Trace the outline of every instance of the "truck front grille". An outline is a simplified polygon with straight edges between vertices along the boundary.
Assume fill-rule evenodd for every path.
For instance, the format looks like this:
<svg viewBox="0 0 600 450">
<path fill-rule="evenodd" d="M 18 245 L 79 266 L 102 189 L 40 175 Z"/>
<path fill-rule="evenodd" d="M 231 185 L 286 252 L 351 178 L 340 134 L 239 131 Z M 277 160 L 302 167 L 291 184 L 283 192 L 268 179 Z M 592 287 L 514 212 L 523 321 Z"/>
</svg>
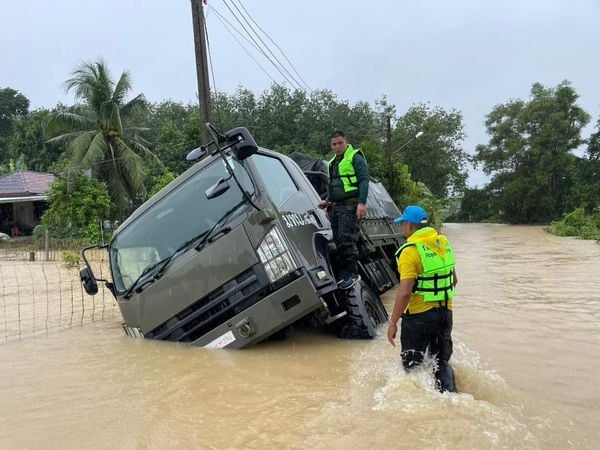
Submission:
<svg viewBox="0 0 600 450">
<path fill-rule="evenodd" d="M 263 268 L 259 265 L 255 265 L 197 301 L 145 335 L 146 338 L 171 341 L 188 342 L 194 341 L 214 328 L 230 319 L 253 304 L 265 295 L 269 288 L 269 282 Z"/>
</svg>

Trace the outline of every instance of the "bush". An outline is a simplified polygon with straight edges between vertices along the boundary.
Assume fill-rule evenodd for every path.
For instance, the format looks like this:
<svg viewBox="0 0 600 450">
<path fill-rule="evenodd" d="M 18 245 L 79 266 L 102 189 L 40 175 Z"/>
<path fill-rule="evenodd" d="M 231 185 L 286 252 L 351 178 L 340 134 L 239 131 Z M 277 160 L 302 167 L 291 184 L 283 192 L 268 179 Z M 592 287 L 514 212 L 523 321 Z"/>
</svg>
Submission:
<svg viewBox="0 0 600 450">
<path fill-rule="evenodd" d="M 65 266 L 71 268 L 78 267 L 80 262 L 81 258 L 79 254 L 74 252 L 64 252 L 63 255 L 63 261 L 65 262 Z"/>
<path fill-rule="evenodd" d="M 586 214 L 584 208 L 580 207 L 569 213 L 564 215 L 563 220 L 552 222 L 548 230 L 554 234 L 560 236 L 574 236 L 588 240 L 600 240 L 600 207 L 596 207 L 591 215 Z"/>
<path fill-rule="evenodd" d="M 36 239 L 43 239 L 45 230 L 49 230 L 50 238 L 83 238 L 92 243 L 100 242 L 100 221 L 108 217 L 111 208 L 111 204 L 106 185 L 100 181 L 83 176 L 77 176 L 69 180 L 62 178 L 52 184 L 49 194 L 50 207 L 43 215 L 40 224 L 34 230 L 33 234 Z"/>
</svg>

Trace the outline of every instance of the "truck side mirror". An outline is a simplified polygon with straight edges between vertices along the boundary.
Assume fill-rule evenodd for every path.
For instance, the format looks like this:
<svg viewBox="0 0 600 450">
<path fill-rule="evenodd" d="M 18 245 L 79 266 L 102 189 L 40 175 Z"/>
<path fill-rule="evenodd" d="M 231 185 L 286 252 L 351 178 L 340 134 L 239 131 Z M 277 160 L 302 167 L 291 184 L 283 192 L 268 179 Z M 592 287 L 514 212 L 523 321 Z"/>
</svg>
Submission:
<svg viewBox="0 0 600 450">
<path fill-rule="evenodd" d="M 224 178 L 220 178 L 215 184 L 208 188 L 205 192 L 207 199 L 212 199 L 221 195 L 225 193 L 230 187 L 228 181 Z"/>
<path fill-rule="evenodd" d="M 257 152 L 258 147 L 251 133 L 244 127 L 236 127 L 225 134 L 228 143 L 231 147 L 237 159 L 242 160 L 247 158 Z"/>
<path fill-rule="evenodd" d="M 83 284 L 84 289 L 88 295 L 94 295 L 98 293 L 98 286 L 95 278 L 91 270 L 86 267 L 80 271 L 80 278 Z"/>
<path fill-rule="evenodd" d="M 197 148 L 192 150 L 187 154 L 186 159 L 188 161 L 193 161 L 202 158 L 207 155 L 207 151 L 205 147 L 201 146 Z"/>
</svg>

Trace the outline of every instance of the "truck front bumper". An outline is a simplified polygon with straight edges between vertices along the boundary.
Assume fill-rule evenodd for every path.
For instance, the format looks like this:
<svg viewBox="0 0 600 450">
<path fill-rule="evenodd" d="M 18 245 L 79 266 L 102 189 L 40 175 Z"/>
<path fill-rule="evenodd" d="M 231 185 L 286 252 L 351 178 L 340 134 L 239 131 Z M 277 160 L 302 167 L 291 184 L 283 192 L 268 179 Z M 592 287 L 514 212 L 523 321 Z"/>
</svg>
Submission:
<svg viewBox="0 0 600 450">
<path fill-rule="evenodd" d="M 192 342 L 192 344 L 209 348 L 229 348 L 233 349 L 247 347 L 267 338 L 274 333 L 293 323 L 322 306 L 322 302 L 307 274 L 304 275 L 262 299 L 224 323 Z"/>
</svg>

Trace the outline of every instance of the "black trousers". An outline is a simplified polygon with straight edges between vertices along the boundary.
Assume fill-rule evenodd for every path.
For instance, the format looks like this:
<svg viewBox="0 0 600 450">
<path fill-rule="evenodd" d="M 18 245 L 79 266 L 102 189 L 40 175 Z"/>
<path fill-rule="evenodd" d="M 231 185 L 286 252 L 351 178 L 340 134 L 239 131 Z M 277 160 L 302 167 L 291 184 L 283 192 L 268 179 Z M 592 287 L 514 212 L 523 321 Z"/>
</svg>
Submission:
<svg viewBox="0 0 600 450">
<path fill-rule="evenodd" d="M 359 256 L 357 244 L 359 233 L 359 222 L 356 216 L 356 211 L 358 203 L 356 199 L 337 203 L 334 203 L 330 211 L 330 219 L 334 241 L 336 245 L 338 258 L 338 266 L 341 272 L 348 272 L 354 274 L 358 274 L 358 267 L 357 263 Z"/>
<path fill-rule="evenodd" d="M 453 345 L 451 335 L 453 322 L 452 317 L 452 311 L 444 307 L 438 307 L 422 313 L 414 314 L 406 314 L 402 315 L 401 331 L 402 361 L 404 368 L 408 371 L 422 363 L 427 348 L 435 360 L 437 368 L 434 374 L 439 388 L 441 392 L 449 391 L 456 392 L 454 373 L 449 363 L 453 350 Z"/>
</svg>

